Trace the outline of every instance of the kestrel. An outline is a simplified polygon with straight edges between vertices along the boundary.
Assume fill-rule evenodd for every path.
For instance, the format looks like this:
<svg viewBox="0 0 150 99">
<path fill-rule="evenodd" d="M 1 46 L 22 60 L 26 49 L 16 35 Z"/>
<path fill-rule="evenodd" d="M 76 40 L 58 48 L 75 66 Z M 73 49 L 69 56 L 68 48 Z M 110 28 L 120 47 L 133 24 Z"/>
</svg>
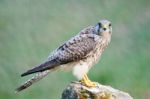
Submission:
<svg viewBox="0 0 150 99">
<path fill-rule="evenodd" d="M 22 90 L 27 88 L 47 75 L 52 71 L 54 71 L 63 67 L 66 68 L 71 68 L 74 76 L 84 85 L 88 87 L 95 87 L 96 85 L 96 83 L 89 80 L 87 74 L 90 68 L 98 61 L 101 56 L 102 53 L 109 43 L 111 39 L 112 29 L 111 22 L 107 20 L 100 20 L 96 25 L 85 28 L 79 32 L 76 36 L 72 37 L 71 39 L 67 41 L 51 53 L 47 59 L 41 64 L 29 70 L 21 75 L 22 77 L 30 74 L 37 73 L 32 78 L 27 81 L 22 85 L 15 90 L 18 91 L 18 92 Z"/>
</svg>

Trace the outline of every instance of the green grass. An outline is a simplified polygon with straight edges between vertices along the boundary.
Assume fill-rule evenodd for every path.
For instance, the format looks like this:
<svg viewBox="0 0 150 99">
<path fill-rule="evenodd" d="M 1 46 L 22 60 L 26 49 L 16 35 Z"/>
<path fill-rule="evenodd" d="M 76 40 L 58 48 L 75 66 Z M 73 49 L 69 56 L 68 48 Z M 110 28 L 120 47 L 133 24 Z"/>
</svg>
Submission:
<svg viewBox="0 0 150 99">
<path fill-rule="evenodd" d="M 53 50 L 78 32 L 85 27 L 96 24 L 99 20 L 103 19 L 107 19 L 111 21 L 113 26 L 113 32 L 111 44 L 109 46 L 102 56 L 101 60 L 98 64 L 94 66 L 89 73 L 90 78 L 103 84 L 110 85 L 121 90 L 128 92 L 136 99 L 146 99 L 150 98 L 149 94 L 150 94 L 150 51 L 149 53 L 150 47 L 150 15 L 149 11 L 150 7 L 150 2 L 147 0 L 102 0 L 46 0 L 0 0 L 0 83 L 0 98 L 5 99 L 59 99 L 63 90 L 71 81 L 76 80 L 72 75 L 71 77 L 71 72 L 55 72 L 49 75 L 49 76 L 33 86 L 21 93 L 17 94 L 14 93 L 14 89 L 23 82 L 30 77 L 21 78 L 20 74 L 30 68 L 40 63 L 47 58 L 48 54 Z"/>
</svg>

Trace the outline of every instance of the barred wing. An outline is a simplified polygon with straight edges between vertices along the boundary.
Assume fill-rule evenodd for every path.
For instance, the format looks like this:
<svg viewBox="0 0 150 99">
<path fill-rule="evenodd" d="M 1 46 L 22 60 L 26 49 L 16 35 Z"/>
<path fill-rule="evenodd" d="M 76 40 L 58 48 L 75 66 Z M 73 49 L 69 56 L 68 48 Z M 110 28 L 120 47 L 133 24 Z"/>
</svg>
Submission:
<svg viewBox="0 0 150 99">
<path fill-rule="evenodd" d="M 40 72 L 47 70 L 52 69 L 61 65 L 76 61 L 83 59 L 87 57 L 88 53 L 94 49 L 96 45 L 95 39 L 93 35 L 96 35 L 91 33 L 86 33 L 84 34 L 80 34 L 74 37 L 67 42 L 61 46 L 51 55 L 50 56 L 49 60 L 38 66 L 33 68 L 34 69 L 31 69 L 21 75 L 21 76 L 25 76 L 33 73 Z"/>
</svg>

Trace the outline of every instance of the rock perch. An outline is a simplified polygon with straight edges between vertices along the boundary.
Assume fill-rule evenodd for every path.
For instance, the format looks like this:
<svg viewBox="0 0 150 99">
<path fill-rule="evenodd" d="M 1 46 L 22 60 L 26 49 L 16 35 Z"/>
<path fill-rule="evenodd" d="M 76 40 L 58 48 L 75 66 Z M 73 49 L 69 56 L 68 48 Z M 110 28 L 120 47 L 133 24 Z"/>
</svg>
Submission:
<svg viewBox="0 0 150 99">
<path fill-rule="evenodd" d="M 133 99 L 128 93 L 121 91 L 117 89 L 112 88 L 112 87 L 99 84 L 97 85 L 99 86 L 95 87 L 89 88 L 83 85 L 79 82 L 74 82 L 70 83 L 64 91 L 63 91 L 61 99 Z"/>
</svg>

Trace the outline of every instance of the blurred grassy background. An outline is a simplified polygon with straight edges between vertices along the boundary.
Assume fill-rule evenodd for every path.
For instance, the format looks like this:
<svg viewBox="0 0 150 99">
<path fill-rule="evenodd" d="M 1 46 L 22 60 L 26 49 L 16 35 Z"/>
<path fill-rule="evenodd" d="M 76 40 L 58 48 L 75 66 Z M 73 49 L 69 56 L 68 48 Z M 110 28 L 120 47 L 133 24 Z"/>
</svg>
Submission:
<svg viewBox="0 0 150 99">
<path fill-rule="evenodd" d="M 23 82 L 32 76 L 21 78 L 20 75 L 21 73 L 45 60 L 50 52 L 61 44 L 80 31 L 80 30 L 89 25 L 95 25 L 99 20 L 103 19 L 107 19 L 111 21 L 113 26 L 113 30 L 112 41 L 108 48 L 102 56 L 101 60 L 89 73 L 90 78 L 103 84 L 110 85 L 114 87 L 128 92 L 136 99 L 150 99 L 150 31 L 150 1 L 146 0 L 0 0 L 0 84 L 0 98 L 3 99 L 59 99 L 63 90 L 71 81 L 76 80 L 71 74 L 71 72 L 56 72 L 52 73 L 46 78 L 31 87 L 23 92 L 18 94 L 14 94 L 14 89 Z"/>
</svg>

